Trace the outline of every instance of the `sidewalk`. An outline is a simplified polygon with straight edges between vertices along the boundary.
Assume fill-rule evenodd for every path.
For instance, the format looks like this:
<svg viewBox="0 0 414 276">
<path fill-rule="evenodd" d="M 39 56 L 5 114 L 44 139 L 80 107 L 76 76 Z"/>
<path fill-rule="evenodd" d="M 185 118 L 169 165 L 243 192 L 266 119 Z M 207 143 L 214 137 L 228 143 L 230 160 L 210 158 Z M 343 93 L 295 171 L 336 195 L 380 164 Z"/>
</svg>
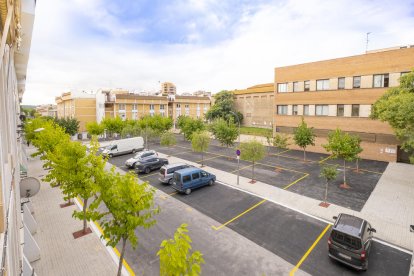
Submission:
<svg viewBox="0 0 414 276">
<path fill-rule="evenodd" d="M 409 225 L 414 223 L 414 170 L 412 165 L 394 163 L 390 163 L 361 212 L 354 211 L 337 205 L 331 204 L 327 209 L 319 206 L 320 201 L 310 198 L 285 190 L 280 189 L 258 181 L 254 184 L 248 183 L 250 179 L 240 176 L 240 184 L 237 185 L 237 175 L 206 166 L 204 169 L 216 175 L 218 181 L 237 189 L 243 190 L 278 204 L 305 214 L 333 223 L 333 216 L 337 216 L 340 213 L 348 213 L 368 220 L 377 230 L 375 237 L 379 239 L 408 250 L 412 251 L 414 246 L 414 233 L 410 233 L 409 229 Z M 171 156 L 168 158 L 170 163 L 179 162 L 184 162 L 198 166 L 200 164 Z M 162 157 L 166 157 L 166 154 L 158 153 Z"/>
<path fill-rule="evenodd" d="M 41 259 L 31 264 L 38 276 L 48 275 L 116 275 L 117 269 L 117 265 L 96 234 L 92 233 L 75 240 L 72 235 L 72 233 L 82 228 L 82 221 L 72 218 L 73 210 L 77 209 L 76 205 L 64 208 L 60 208 L 59 204 L 63 203 L 63 196 L 58 188 L 51 188 L 49 183 L 41 182 L 41 187 L 40 192 L 31 199 L 38 228 L 37 233 L 33 236 L 40 248 Z M 28 176 L 37 177 L 40 181 L 46 173 L 39 158 L 34 158 L 29 157 L 28 164 Z M 26 149 L 28 157 L 36 150 L 32 147 Z"/>
</svg>

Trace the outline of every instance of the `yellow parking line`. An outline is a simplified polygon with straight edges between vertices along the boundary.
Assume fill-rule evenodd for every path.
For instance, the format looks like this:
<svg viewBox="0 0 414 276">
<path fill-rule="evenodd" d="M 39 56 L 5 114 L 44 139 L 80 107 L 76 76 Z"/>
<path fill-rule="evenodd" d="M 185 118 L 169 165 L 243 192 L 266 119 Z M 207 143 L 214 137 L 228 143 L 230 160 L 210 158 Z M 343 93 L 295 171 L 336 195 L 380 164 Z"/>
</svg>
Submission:
<svg viewBox="0 0 414 276">
<path fill-rule="evenodd" d="M 375 171 L 368 170 L 366 169 L 361 169 L 361 168 L 358 170 L 367 172 L 371 173 L 378 174 L 382 175 L 383 173 Z M 347 169 L 356 170 L 356 167 L 346 166 L 345 168 Z M 327 163 L 326 164 L 332 165 L 336 165 L 338 164 Z M 344 167 L 339 165 L 338 168 L 342 168 Z"/>
<path fill-rule="evenodd" d="M 178 192 L 177 191 L 169 194 L 167 195 L 170 196 L 177 194 Z"/>
<path fill-rule="evenodd" d="M 209 158 L 197 161 L 196 162 L 196 163 L 200 163 L 200 162 L 213 159 L 221 157 L 222 156 L 219 155 Z"/>
<path fill-rule="evenodd" d="M 131 276 L 135 276 L 135 274 L 134 272 L 129 265 L 125 259 L 123 259 L 123 264 L 126 269 Z M 99 231 L 102 236 L 103 236 L 103 230 L 101 226 L 96 221 L 92 221 L 95 225 Z M 118 258 L 120 257 L 120 253 L 117 249 L 116 247 L 112 247 L 113 250 L 118 257 Z M 81 206 L 83 207 L 83 201 L 78 197 L 77 196 L 78 202 L 79 200 Z M 105 241 L 108 241 L 107 237 L 106 239 L 105 237 Z"/>
<path fill-rule="evenodd" d="M 263 200 L 246 210 L 230 220 L 223 224 L 218 227 L 212 226 L 213 229 L 217 231 L 218 230 L 219 230 L 230 223 L 247 213 L 254 209 L 263 203 L 267 201 L 265 199 Z"/>
<path fill-rule="evenodd" d="M 276 166 L 276 167 L 277 168 L 282 170 L 289 171 L 302 174 L 308 174 L 305 172 L 300 171 L 284 168 L 285 167 Z M 275 168 L 275 166 L 273 165 L 266 164 L 262 163 L 256 163 L 257 165 L 261 165 L 269 167 Z"/>
<path fill-rule="evenodd" d="M 333 157 L 332 156 L 332 155 L 329 156 L 323 159 L 318 162 L 319 163 L 321 164 L 327 160 L 328 160 Z"/>
<path fill-rule="evenodd" d="M 287 186 L 283 187 L 284 190 L 288 189 L 290 187 L 303 179 L 309 176 L 309 174 L 305 174 L 305 175 L 289 184 Z"/>
<path fill-rule="evenodd" d="M 311 252 L 325 234 L 327 231 L 331 226 L 332 225 L 328 224 L 311 246 L 303 256 L 293 269 L 290 271 L 289 276 L 293 276 L 300 266 L 306 259 Z"/>
<path fill-rule="evenodd" d="M 243 169 L 253 166 L 253 164 L 249 165 L 243 167 L 230 172 L 231 173 L 232 173 L 243 170 Z"/>
<path fill-rule="evenodd" d="M 156 172 L 142 176 L 137 177 L 140 178 L 142 179 L 143 178 L 149 177 L 154 175 L 159 174 L 159 171 Z"/>
<path fill-rule="evenodd" d="M 190 153 L 194 151 L 190 150 L 189 151 L 185 151 L 173 154 L 173 156 L 179 155 L 187 153 Z"/>
<path fill-rule="evenodd" d="M 276 154 L 272 154 L 270 155 L 277 156 L 278 156 L 286 152 L 290 151 L 292 150 L 288 149 L 287 150 L 280 152 Z"/>
</svg>

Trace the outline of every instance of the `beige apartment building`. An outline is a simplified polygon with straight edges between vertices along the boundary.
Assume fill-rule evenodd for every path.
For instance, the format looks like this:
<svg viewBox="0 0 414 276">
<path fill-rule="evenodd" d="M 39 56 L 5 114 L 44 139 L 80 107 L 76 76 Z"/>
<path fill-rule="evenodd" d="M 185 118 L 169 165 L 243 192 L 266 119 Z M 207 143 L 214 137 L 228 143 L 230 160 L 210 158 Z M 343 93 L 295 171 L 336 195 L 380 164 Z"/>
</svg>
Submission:
<svg viewBox="0 0 414 276">
<path fill-rule="evenodd" d="M 307 150 L 318 152 L 325 152 L 322 145 L 327 143 L 327 136 L 329 132 L 337 128 L 360 137 L 362 141 L 363 152 L 361 154 L 362 158 L 386 161 L 396 161 L 404 158 L 404 154 L 399 148 L 399 144 L 390 126 L 386 123 L 369 118 L 372 104 L 386 92 L 388 88 L 398 86 L 400 77 L 414 68 L 414 47 L 409 48 L 405 47 L 370 52 L 361 55 L 275 68 L 275 92 L 274 103 L 276 110 L 274 117 L 274 132 L 278 132 L 291 134 L 299 124 L 303 116 L 308 126 L 314 128 L 317 136 L 316 145 Z"/>
<path fill-rule="evenodd" d="M 176 93 L 176 87 L 173 83 L 169 82 L 165 82 L 161 84 L 161 94 L 164 96 L 171 95 L 175 95 Z"/>
<path fill-rule="evenodd" d="M 48 104 L 44 104 L 46 105 L 42 105 L 38 106 L 35 108 L 36 112 L 42 116 L 47 116 L 57 118 L 57 107 L 56 105 Z"/>
<path fill-rule="evenodd" d="M 235 105 L 235 109 L 243 114 L 243 118 L 242 125 L 251 127 L 272 128 L 273 123 L 274 90 L 274 83 L 267 83 L 253 86 L 243 90 L 237 90 L 231 91 L 234 95 Z"/>
<path fill-rule="evenodd" d="M 81 93 L 71 92 L 65 92 L 60 96 L 56 97 L 55 100 L 57 107 L 57 118 L 76 118 L 80 122 L 79 127 L 79 132 L 86 132 L 86 124 L 89 122 L 96 122 L 96 102 L 95 95 L 82 92 Z"/>
</svg>

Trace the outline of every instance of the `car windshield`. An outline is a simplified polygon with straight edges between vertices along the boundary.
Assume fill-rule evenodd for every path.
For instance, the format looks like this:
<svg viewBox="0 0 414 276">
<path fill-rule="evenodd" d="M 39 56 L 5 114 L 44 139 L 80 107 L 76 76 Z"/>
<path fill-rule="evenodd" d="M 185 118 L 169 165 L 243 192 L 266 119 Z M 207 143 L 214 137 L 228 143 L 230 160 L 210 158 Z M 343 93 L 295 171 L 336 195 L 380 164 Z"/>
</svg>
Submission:
<svg viewBox="0 0 414 276">
<path fill-rule="evenodd" d="M 332 239 L 336 242 L 340 244 L 344 245 L 350 248 L 358 250 L 361 248 L 361 243 L 360 239 L 357 238 L 338 231 L 333 231 L 332 234 Z"/>
<path fill-rule="evenodd" d="M 173 177 L 174 179 L 175 180 L 173 181 L 180 182 L 181 175 L 178 173 L 174 173 Z"/>
</svg>

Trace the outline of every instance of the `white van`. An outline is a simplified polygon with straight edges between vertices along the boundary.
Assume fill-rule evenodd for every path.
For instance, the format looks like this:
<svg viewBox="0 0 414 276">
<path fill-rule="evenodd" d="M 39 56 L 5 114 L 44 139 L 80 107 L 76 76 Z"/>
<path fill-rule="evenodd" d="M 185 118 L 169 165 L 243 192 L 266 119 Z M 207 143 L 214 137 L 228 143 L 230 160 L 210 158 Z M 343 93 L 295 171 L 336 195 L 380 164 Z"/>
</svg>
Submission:
<svg viewBox="0 0 414 276">
<path fill-rule="evenodd" d="M 135 137 L 131 138 L 123 139 L 120 140 L 112 141 L 112 143 L 106 147 L 106 148 L 102 153 L 102 155 L 112 157 L 118 155 L 127 154 L 132 152 L 133 153 L 140 151 L 144 149 L 144 139 L 141 137 Z"/>
</svg>

